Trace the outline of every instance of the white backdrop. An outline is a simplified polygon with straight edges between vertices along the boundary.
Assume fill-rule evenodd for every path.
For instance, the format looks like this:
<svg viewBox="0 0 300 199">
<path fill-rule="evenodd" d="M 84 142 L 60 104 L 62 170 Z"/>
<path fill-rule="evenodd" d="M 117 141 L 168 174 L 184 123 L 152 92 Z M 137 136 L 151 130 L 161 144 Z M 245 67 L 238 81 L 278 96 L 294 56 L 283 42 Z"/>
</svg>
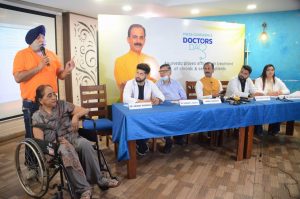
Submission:
<svg viewBox="0 0 300 199">
<path fill-rule="evenodd" d="M 28 47 L 25 41 L 26 34 L 30 29 L 39 25 L 44 25 L 46 28 L 46 48 L 56 52 L 55 33 L 55 18 L 49 17 L 17 11 L 8 9 L 0 8 L 1 17 L 0 18 L 0 89 L 1 93 L 0 98 L 0 119 L 10 117 L 15 115 L 22 114 L 22 104 L 20 92 L 19 84 L 15 82 L 12 72 L 13 70 L 13 61 L 17 51 L 22 49 Z"/>
<path fill-rule="evenodd" d="M 216 22 L 212 22 L 196 20 L 163 18 L 148 18 L 114 15 L 98 15 L 99 46 L 100 82 L 107 84 L 108 90 L 108 98 L 111 103 L 116 102 L 120 95 L 114 79 L 114 63 L 116 58 L 128 52 L 129 48 L 127 41 L 127 33 L 128 29 L 131 24 L 140 24 L 144 26 L 146 30 L 146 41 L 142 52 L 152 56 L 158 61 L 159 65 L 166 63 L 170 64 L 173 70 L 172 77 L 180 82 L 185 88 L 185 81 L 195 81 L 204 76 L 202 68 L 204 63 L 208 61 L 215 63 L 215 71 L 214 76 L 220 80 L 228 80 L 237 74 L 244 62 L 244 49 L 245 27 L 243 24 Z M 158 69 L 152 69 L 152 76 L 158 77 Z"/>
</svg>

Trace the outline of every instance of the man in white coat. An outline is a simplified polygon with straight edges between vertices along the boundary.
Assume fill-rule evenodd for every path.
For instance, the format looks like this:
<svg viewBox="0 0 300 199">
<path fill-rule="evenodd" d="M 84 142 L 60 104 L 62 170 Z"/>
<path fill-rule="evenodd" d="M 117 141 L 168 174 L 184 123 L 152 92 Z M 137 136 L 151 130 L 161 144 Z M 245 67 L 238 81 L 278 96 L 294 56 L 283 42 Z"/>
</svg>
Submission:
<svg viewBox="0 0 300 199">
<path fill-rule="evenodd" d="M 157 105 L 165 100 L 164 96 L 157 86 L 152 81 L 147 79 L 150 73 L 150 69 L 149 65 L 144 63 L 141 63 L 137 65 L 137 69 L 135 77 L 135 79 L 130 80 L 126 83 L 123 94 L 123 103 L 127 103 L 151 102 L 153 105 Z M 147 145 L 147 139 L 136 140 L 137 146 L 137 153 L 140 155 L 145 155 L 149 150 L 148 146 Z"/>
<path fill-rule="evenodd" d="M 263 95 L 263 93 L 257 92 L 257 90 L 252 81 L 249 77 L 252 71 L 252 68 L 248 65 L 243 65 L 238 76 L 235 77 L 231 80 L 229 82 L 227 87 L 226 96 L 230 97 L 235 96 L 244 97 L 259 96 Z"/>
</svg>

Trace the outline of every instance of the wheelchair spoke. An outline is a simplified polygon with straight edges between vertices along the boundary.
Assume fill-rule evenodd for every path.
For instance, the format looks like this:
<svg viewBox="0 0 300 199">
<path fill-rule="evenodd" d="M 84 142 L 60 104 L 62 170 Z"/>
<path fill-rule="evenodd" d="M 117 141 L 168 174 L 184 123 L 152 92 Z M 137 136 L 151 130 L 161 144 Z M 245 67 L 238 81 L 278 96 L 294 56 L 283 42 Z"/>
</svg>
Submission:
<svg viewBox="0 0 300 199">
<path fill-rule="evenodd" d="M 33 197 L 41 197 L 47 192 L 48 186 L 48 173 L 45 166 L 44 162 L 43 157 L 40 152 L 37 148 L 39 146 L 34 146 L 34 142 L 33 144 L 29 142 L 23 141 L 17 147 L 15 155 L 15 159 L 17 172 L 19 180 L 22 186 L 26 193 Z"/>
</svg>

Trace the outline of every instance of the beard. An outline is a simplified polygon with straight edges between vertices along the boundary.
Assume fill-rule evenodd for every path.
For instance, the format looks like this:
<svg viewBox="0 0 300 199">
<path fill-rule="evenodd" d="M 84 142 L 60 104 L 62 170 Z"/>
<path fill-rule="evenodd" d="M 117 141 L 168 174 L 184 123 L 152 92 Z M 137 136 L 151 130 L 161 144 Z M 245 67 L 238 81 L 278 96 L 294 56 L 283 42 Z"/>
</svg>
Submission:
<svg viewBox="0 0 300 199">
<path fill-rule="evenodd" d="M 46 46 L 44 44 L 40 44 L 36 42 L 34 42 L 30 45 L 33 50 L 33 51 L 37 52 L 40 51 L 41 46 Z"/>
<path fill-rule="evenodd" d="M 247 78 L 242 77 L 244 76 L 239 75 L 238 78 L 241 82 L 245 82 Z"/>
<path fill-rule="evenodd" d="M 211 77 L 213 75 L 209 72 L 205 72 L 205 76 L 207 77 Z"/>
<path fill-rule="evenodd" d="M 145 81 L 145 77 L 144 79 L 142 79 L 138 77 L 134 80 L 136 80 L 136 82 L 141 83 Z"/>
</svg>

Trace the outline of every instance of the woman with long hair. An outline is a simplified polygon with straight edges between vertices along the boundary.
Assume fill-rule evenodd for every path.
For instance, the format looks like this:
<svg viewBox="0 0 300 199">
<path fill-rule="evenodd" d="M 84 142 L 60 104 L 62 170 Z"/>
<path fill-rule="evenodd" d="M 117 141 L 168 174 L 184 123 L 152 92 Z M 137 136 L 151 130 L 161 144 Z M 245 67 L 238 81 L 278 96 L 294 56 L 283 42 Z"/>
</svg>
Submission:
<svg viewBox="0 0 300 199">
<path fill-rule="evenodd" d="M 282 80 L 281 80 L 275 76 L 275 69 L 274 65 L 270 64 L 267 64 L 264 68 L 260 77 L 255 80 L 255 85 L 258 90 L 266 95 L 271 96 L 286 95 L 290 94 L 290 91 L 289 90 L 283 82 Z"/>
<path fill-rule="evenodd" d="M 272 96 L 287 95 L 291 93 L 282 80 L 275 76 L 275 69 L 274 65 L 270 64 L 267 64 L 264 68 L 260 77 L 255 80 L 255 85 L 258 91 L 264 93 L 264 95 L 268 96 Z M 268 124 L 271 126 L 269 127 L 271 135 L 278 135 L 278 134 L 280 130 L 280 123 L 272 123 L 274 124 Z M 262 127 L 263 126 L 259 125 L 255 127 L 255 130 L 257 134 L 262 134 Z"/>
</svg>

